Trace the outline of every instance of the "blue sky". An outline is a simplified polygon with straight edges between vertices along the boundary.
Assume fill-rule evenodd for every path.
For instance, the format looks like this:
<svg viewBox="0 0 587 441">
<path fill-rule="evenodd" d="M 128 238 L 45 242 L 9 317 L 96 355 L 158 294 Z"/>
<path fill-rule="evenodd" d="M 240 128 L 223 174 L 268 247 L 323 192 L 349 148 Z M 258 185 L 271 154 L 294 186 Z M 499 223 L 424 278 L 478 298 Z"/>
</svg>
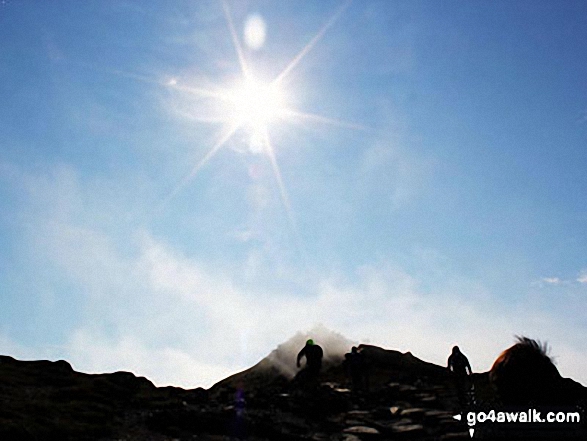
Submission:
<svg viewBox="0 0 587 441">
<path fill-rule="evenodd" d="M 68 359 L 77 370 L 92 372 L 130 370 L 161 385 L 207 386 L 237 370 L 250 366 L 292 335 L 321 324 L 353 340 L 411 352 L 429 361 L 444 364 L 453 344 L 459 344 L 477 371 L 487 370 L 518 333 L 549 342 L 560 372 L 587 384 L 586 310 L 587 280 L 587 85 L 585 3 L 580 1 L 453 2 L 325 1 L 171 1 L 30 2 L 7 0 L 0 5 L 0 308 L 0 352 L 22 358 Z M 262 95 L 271 83 L 281 98 L 262 100 L 242 93 L 239 81 L 254 78 Z"/>
</svg>

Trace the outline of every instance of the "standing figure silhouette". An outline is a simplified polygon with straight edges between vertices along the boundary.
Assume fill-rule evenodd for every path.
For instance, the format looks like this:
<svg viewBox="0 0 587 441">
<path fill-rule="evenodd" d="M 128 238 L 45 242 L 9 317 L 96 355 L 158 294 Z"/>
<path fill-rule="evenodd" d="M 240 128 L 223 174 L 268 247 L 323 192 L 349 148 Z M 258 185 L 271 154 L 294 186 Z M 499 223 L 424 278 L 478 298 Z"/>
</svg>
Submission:
<svg viewBox="0 0 587 441">
<path fill-rule="evenodd" d="M 448 359 L 447 367 L 452 374 L 457 392 L 458 399 L 461 406 L 465 405 L 467 400 L 466 399 L 467 392 L 471 386 L 469 379 L 469 376 L 473 373 L 469 362 L 467 358 L 460 350 L 458 346 L 454 346 L 451 354 Z"/>
</svg>

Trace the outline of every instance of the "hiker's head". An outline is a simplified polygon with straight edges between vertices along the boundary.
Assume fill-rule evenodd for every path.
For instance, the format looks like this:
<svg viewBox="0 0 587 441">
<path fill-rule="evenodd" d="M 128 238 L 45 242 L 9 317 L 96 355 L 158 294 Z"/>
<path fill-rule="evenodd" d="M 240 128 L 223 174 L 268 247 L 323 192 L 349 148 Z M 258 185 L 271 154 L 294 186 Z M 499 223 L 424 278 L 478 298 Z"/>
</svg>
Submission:
<svg viewBox="0 0 587 441">
<path fill-rule="evenodd" d="M 517 337 L 517 343 L 500 354 L 494 363 L 490 371 L 490 380 L 497 390 L 504 404 L 527 404 L 531 402 L 547 403 L 552 402 L 552 398 L 556 393 L 557 384 L 561 377 L 555 365 L 547 354 L 547 346 L 526 337 Z"/>
</svg>

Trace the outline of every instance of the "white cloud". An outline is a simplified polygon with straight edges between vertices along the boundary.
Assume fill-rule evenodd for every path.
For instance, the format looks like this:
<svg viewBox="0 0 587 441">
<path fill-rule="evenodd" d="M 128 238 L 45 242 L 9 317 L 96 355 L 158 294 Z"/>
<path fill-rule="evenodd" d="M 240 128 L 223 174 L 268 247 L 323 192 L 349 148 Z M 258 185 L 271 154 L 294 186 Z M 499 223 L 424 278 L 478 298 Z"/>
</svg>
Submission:
<svg viewBox="0 0 587 441">
<path fill-rule="evenodd" d="M 534 284 L 538 286 L 542 286 L 545 284 L 555 286 L 570 286 L 577 283 L 582 284 L 587 283 L 587 270 L 581 270 L 575 280 L 569 280 L 561 279 L 558 277 L 545 277 L 540 279 L 540 280 Z"/>
<path fill-rule="evenodd" d="M 284 296 L 274 292 L 246 292 L 233 283 L 231 276 L 185 256 L 143 231 L 136 234 L 133 240 L 137 254 L 129 258 L 123 258 L 107 238 L 95 232 L 61 227 L 53 234 L 58 238 L 52 250 L 70 276 L 90 292 L 89 313 L 99 321 L 86 323 L 76 331 L 70 343 L 71 359 L 82 370 L 98 371 L 127 369 L 148 377 L 157 384 L 209 385 L 231 373 L 250 366 L 298 331 L 311 328 L 315 323 L 322 323 L 356 341 L 369 341 L 383 346 L 411 352 L 420 357 L 442 365 L 452 345 L 459 344 L 470 358 L 475 370 L 487 370 L 499 352 L 512 343 L 512 335 L 520 333 L 539 338 L 544 335 L 546 323 L 553 329 L 553 318 L 527 309 L 502 311 L 479 293 L 471 293 L 468 299 L 452 289 L 458 287 L 449 283 L 432 293 L 423 292 L 418 280 L 391 262 L 367 265 L 357 269 L 356 274 L 342 277 L 324 276 L 307 292 L 297 297 Z M 107 337 L 104 323 L 113 323 L 117 332 Z M 574 371 L 574 360 L 560 360 L 567 370 Z"/>
<path fill-rule="evenodd" d="M 231 281 L 231 277 L 184 256 L 144 232 L 136 235 L 138 254 L 127 260 L 115 253 L 105 238 L 98 239 L 91 233 L 67 234 L 61 231 L 58 255 L 69 255 L 62 263 L 81 286 L 89 286 L 94 301 L 89 303 L 93 317 L 99 317 L 98 323 L 88 322 L 76 330 L 69 344 L 69 358 L 78 369 L 96 372 L 126 369 L 147 377 L 159 385 L 208 386 L 232 373 L 250 366 L 298 331 L 311 328 L 315 323 L 322 323 L 356 341 L 371 341 L 382 346 L 411 352 L 422 358 L 443 365 L 452 345 L 459 344 L 470 358 L 475 370 L 487 370 L 499 352 L 511 343 L 513 334 L 521 333 L 539 338 L 546 332 L 545 324 L 554 329 L 553 318 L 546 314 L 536 315 L 529 311 L 501 311 L 481 297 L 473 295 L 471 300 L 451 291 L 449 285 L 432 294 L 421 292 L 419 281 L 390 262 L 360 267 L 354 276 L 321 278 L 310 293 L 297 297 L 284 296 L 271 292 L 245 292 Z M 567 372 L 576 372 L 575 359 L 558 360 Z M 117 332 L 107 338 L 104 323 L 112 323 Z M 99 278 L 94 268 L 109 276 Z M 559 353 L 571 353 L 562 345 Z M 127 289 L 128 285 L 136 285 L 137 289 Z"/>
<path fill-rule="evenodd" d="M 248 283 L 246 289 L 241 285 L 233 267 L 214 266 L 200 259 L 186 255 L 144 229 L 135 229 L 122 236 L 92 227 L 87 215 L 81 218 L 78 213 L 85 204 L 74 174 L 64 172 L 36 181 L 34 200 L 54 199 L 30 210 L 32 226 L 29 231 L 32 247 L 42 260 L 56 265 L 61 276 L 83 299 L 84 311 L 55 357 L 69 359 L 77 370 L 95 372 L 127 370 L 147 377 L 158 385 L 208 386 L 234 372 L 251 366 L 297 332 L 321 323 L 353 340 L 414 353 L 418 357 L 444 366 L 452 345 L 458 344 L 469 357 L 476 371 L 487 370 L 500 352 L 512 343 L 514 333 L 548 340 L 557 355 L 560 372 L 576 374 L 576 379 L 587 382 L 579 364 L 587 355 L 572 342 L 563 323 L 549 312 L 542 312 L 522 301 L 518 307 L 497 303 L 479 282 L 463 277 L 440 255 L 431 251 L 422 254 L 422 264 L 428 268 L 420 274 L 410 273 L 390 258 L 361 266 L 351 274 L 324 274 L 307 277 L 304 291 L 294 295 Z M 0 340 L 1 345 L 16 354 L 47 356 L 29 348 L 18 348 Z M 422 283 L 421 274 L 437 274 L 432 289 Z"/>
<path fill-rule="evenodd" d="M 207 269 L 204 265 L 179 254 L 143 232 L 138 236 L 140 255 L 129 264 L 120 264 L 120 257 L 109 254 L 108 247 L 96 246 L 90 254 L 95 261 L 87 261 L 88 269 L 108 260 L 110 268 L 103 268 L 109 275 L 102 288 L 95 286 L 96 280 L 90 271 L 84 271 L 78 266 L 85 258 L 71 258 L 73 272 L 82 285 L 90 284 L 93 290 L 116 290 L 116 284 L 124 285 L 124 278 L 132 277 L 141 289 L 128 295 L 142 297 L 142 308 L 137 308 L 135 301 L 126 302 L 112 296 L 108 305 L 94 304 L 104 321 L 114 321 L 119 332 L 109 340 L 100 333 L 100 327 L 94 324 L 78 329 L 72 341 L 75 362 L 92 371 L 126 369 L 148 376 L 159 385 L 171 380 L 175 384 L 194 385 L 195 377 L 199 375 L 197 384 L 208 384 L 222 378 L 228 372 L 245 368 L 255 363 L 277 345 L 300 330 L 308 329 L 319 322 L 357 341 L 369 340 L 387 347 L 410 351 L 423 358 L 441 364 L 453 343 L 457 342 L 465 349 L 478 369 L 487 369 L 494 358 L 517 330 L 507 318 L 501 318 L 490 309 L 457 296 L 439 292 L 433 296 L 420 292 L 418 281 L 403 271 L 388 263 L 377 266 L 365 266 L 357 270 L 357 281 L 353 283 L 326 277 L 319 281 L 313 294 L 297 297 L 286 297 L 270 292 L 244 292 L 233 284 L 227 276 Z M 172 355 L 172 363 L 163 363 L 164 354 Z M 88 254 L 84 244 L 76 249 Z M 191 363 L 198 368 L 193 371 L 187 368 Z M 154 340 L 161 340 L 157 345 L 149 344 Z M 495 337 L 487 342 L 486 335 Z M 67 253 L 75 251 L 68 247 Z"/>
</svg>

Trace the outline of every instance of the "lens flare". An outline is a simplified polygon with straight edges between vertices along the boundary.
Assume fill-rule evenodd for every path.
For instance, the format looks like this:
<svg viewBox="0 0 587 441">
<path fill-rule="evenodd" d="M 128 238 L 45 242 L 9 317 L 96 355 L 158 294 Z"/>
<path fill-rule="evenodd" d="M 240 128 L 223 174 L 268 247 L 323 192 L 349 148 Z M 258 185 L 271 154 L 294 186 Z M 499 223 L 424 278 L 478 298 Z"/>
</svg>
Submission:
<svg viewBox="0 0 587 441">
<path fill-rule="evenodd" d="M 266 26 L 265 22 L 261 16 L 256 14 L 248 17 L 245 23 L 244 32 L 244 40 L 248 47 L 254 50 L 258 50 L 261 49 L 265 42 L 266 36 Z"/>
</svg>

